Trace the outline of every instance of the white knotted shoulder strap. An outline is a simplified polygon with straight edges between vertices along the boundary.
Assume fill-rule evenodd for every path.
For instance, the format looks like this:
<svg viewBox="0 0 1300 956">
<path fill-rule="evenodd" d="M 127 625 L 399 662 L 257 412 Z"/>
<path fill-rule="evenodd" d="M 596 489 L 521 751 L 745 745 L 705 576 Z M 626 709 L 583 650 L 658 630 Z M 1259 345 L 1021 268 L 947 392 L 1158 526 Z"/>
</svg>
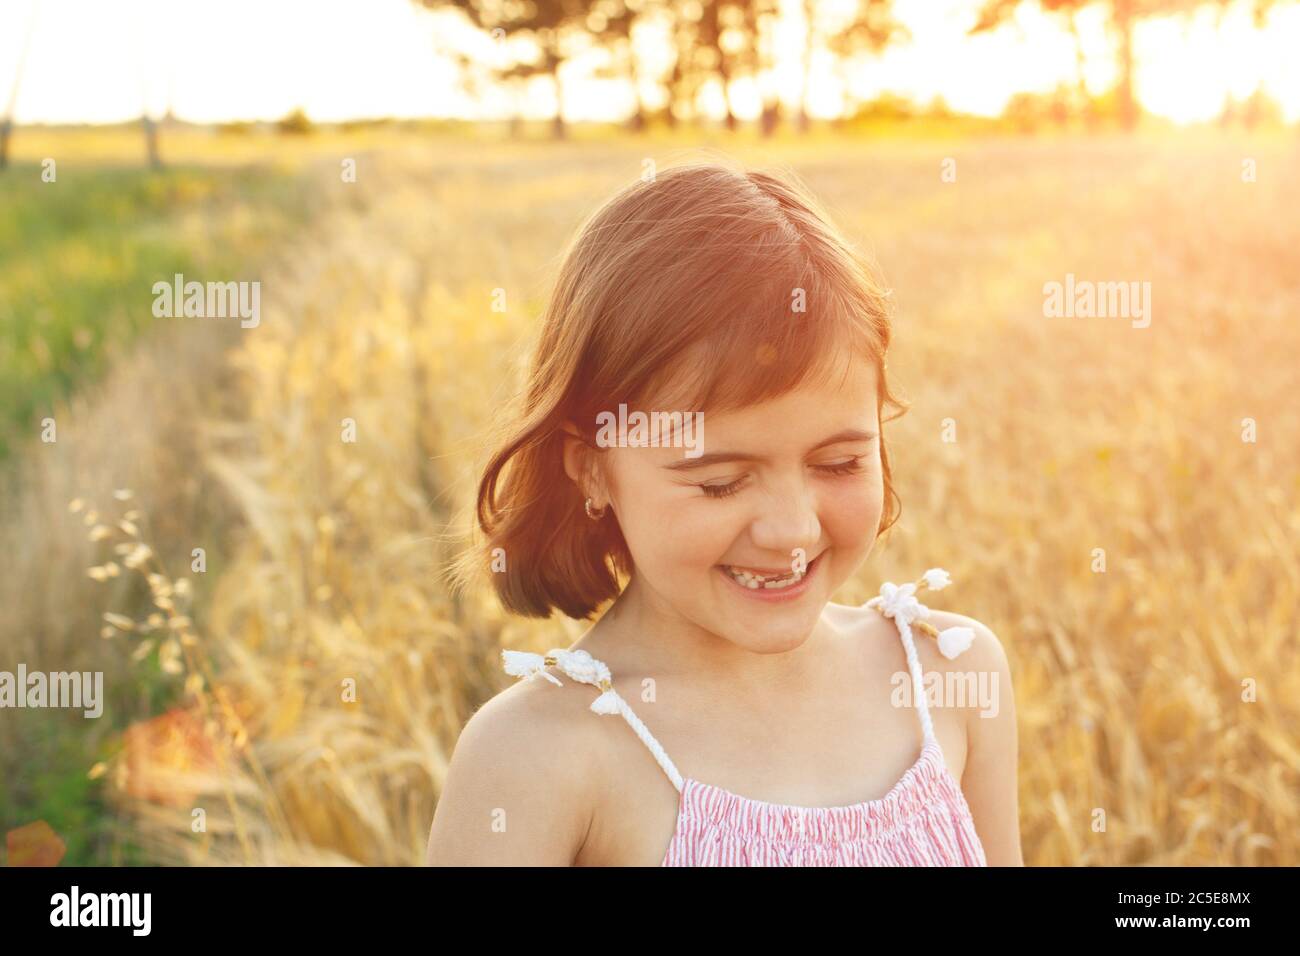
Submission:
<svg viewBox="0 0 1300 956">
<path fill-rule="evenodd" d="M 924 690 L 921 667 L 913 639 L 912 626 L 937 639 L 940 652 L 950 659 L 954 659 L 966 650 L 975 638 L 972 628 L 962 626 L 947 628 L 941 632 L 925 621 L 931 613 L 915 596 L 919 588 L 938 591 L 949 585 L 951 580 L 947 572 L 938 567 L 926 571 L 918 581 L 897 585 L 891 582 L 883 582 L 878 596 L 868 600 L 864 606 L 876 608 L 881 614 L 895 622 L 903 644 L 913 685 L 913 697 L 916 701 L 925 738 L 930 741 L 935 738 Z"/>
<path fill-rule="evenodd" d="M 602 692 L 592 703 L 591 710 L 600 715 L 620 714 L 648 749 L 678 791 L 683 789 L 683 779 L 662 747 L 613 686 L 610 671 L 604 663 L 594 659 L 587 651 L 556 648 L 548 651 L 545 655 L 511 650 L 502 650 L 502 658 L 506 674 L 525 679 L 543 678 L 561 686 L 560 680 L 545 670 L 547 666 L 556 665 L 573 680 L 598 687 Z"/>
</svg>

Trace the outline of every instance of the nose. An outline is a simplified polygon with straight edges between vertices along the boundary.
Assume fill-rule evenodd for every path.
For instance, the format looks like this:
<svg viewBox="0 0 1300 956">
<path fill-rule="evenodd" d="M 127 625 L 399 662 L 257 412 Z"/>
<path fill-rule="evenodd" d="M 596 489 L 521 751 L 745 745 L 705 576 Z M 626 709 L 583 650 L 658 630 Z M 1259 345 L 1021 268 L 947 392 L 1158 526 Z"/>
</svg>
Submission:
<svg viewBox="0 0 1300 956">
<path fill-rule="evenodd" d="M 782 564 L 791 561 L 796 548 L 803 548 L 806 558 L 821 538 L 821 529 L 817 511 L 817 499 L 806 481 L 801 478 L 776 481 L 768 487 L 759 505 L 760 511 L 751 523 L 750 533 L 755 547 L 779 557 Z"/>
</svg>

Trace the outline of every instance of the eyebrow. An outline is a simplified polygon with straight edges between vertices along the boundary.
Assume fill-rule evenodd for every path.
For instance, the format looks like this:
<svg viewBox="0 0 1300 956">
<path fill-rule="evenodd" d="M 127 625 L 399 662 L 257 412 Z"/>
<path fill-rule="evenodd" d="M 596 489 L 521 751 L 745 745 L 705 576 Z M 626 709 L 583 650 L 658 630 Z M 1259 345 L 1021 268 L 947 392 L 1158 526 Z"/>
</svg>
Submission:
<svg viewBox="0 0 1300 956">
<path fill-rule="evenodd" d="M 736 462 L 741 461 L 750 462 L 763 460 L 762 456 L 748 453 L 722 451 L 705 454 L 695 458 L 687 458 L 662 466 L 671 471 L 687 471 L 725 462 Z M 840 443 L 854 441 L 867 441 L 877 437 L 876 433 L 855 429 L 846 429 L 827 438 L 808 449 L 808 454 L 824 447 Z"/>
</svg>

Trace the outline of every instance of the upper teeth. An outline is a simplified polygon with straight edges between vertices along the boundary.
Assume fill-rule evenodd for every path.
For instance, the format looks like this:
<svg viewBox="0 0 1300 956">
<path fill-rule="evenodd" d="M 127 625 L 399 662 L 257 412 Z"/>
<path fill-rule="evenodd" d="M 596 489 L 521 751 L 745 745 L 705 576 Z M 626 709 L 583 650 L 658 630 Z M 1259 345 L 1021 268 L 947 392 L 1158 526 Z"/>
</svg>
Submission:
<svg viewBox="0 0 1300 956">
<path fill-rule="evenodd" d="M 723 565 L 724 570 L 735 580 L 742 585 L 752 589 L 762 588 L 771 589 L 787 587 L 800 581 L 805 574 L 806 570 L 794 570 L 774 575 L 764 575 L 742 569 L 738 569 Z"/>
</svg>

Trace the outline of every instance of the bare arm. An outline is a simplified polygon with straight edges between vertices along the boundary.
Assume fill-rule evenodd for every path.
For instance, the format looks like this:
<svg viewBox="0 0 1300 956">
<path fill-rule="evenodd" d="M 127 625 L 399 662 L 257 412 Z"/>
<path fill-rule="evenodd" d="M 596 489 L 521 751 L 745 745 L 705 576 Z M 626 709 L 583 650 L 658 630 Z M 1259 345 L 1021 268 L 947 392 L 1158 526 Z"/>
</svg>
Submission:
<svg viewBox="0 0 1300 956">
<path fill-rule="evenodd" d="M 976 637 L 966 654 L 954 661 L 954 666 L 987 673 L 990 688 L 996 687 L 996 708 L 989 708 L 986 717 L 981 707 L 969 707 L 967 715 L 968 756 L 962 779 L 962 787 L 990 866 L 1023 866 L 1018 813 L 1018 744 L 1015 703 L 1009 667 L 1004 648 L 994 633 L 977 620 L 949 614 L 951 618 L 975 630 Z"/>
<path fill-rule="evenodd" d="M 429 866 L 571 866 L 585 839 L 590 822 L 592 805 L 585 775 L 574 764 L 584 753 L 581 733 L 574 734 L 556 703 L 562 689 L 547 684 L 514 686 L 486 703 L 469 721 L 459 737 L 432 823 L 426 858 Z M 537 693 L 549 690 L 554 696 L 548 701 Z"/>
</svg>

